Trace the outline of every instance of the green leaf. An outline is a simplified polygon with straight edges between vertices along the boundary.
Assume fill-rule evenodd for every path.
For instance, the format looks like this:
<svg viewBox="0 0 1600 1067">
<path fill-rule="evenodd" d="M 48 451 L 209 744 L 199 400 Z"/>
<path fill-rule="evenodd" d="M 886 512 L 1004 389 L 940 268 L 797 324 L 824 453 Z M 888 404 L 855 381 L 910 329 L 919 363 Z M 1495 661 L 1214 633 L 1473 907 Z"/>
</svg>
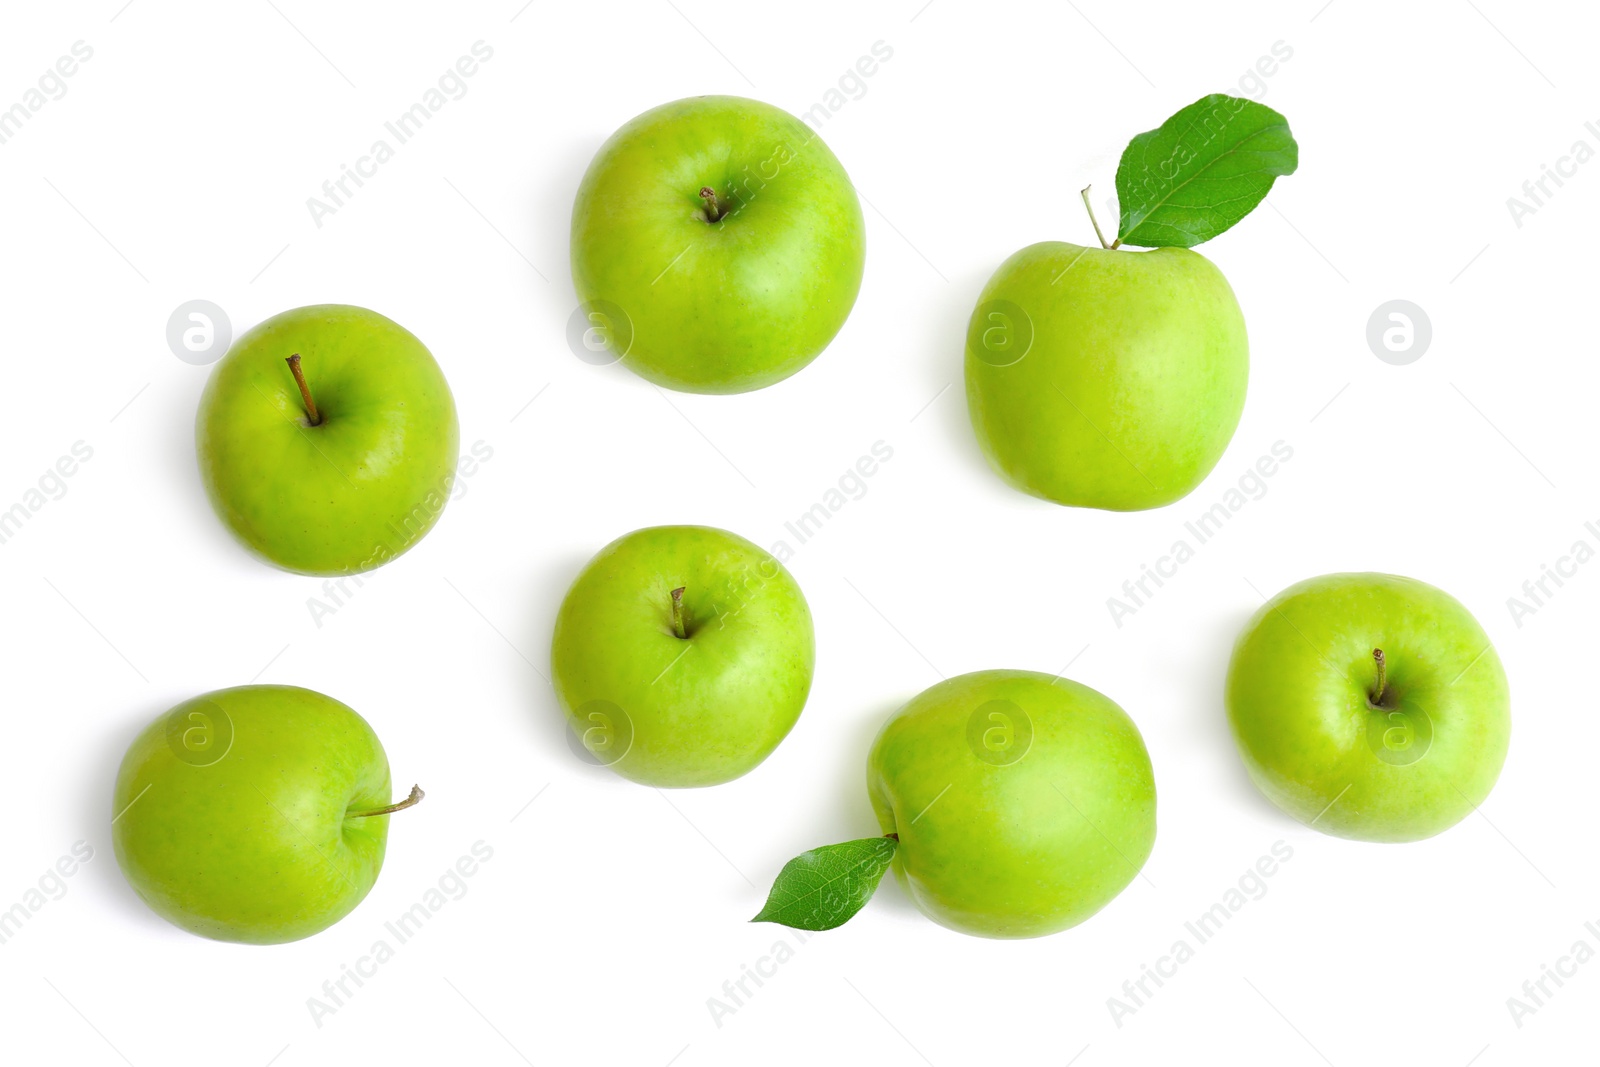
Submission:
<svg viewBox="0 0 1600 1067">
<path fill-rule="evenodd" d="M 819 848 L 804 853 L 785 864 L 774 883 L 765 906 L 751 922 L 768 921 L 803 930 L 818 931 L 833 929 L 851 918 L 871 897 L 892 860 L 898 845 L 898 838 L 887 836 L 851 841 Z"/>
<path fill-rule="evenodd" d="M 1294 173 L 1298 163 L 1298 148 L 1284 116 L 1257 102 L 1215 93 L 1179 111 L 1158 128 L 1133 137 L 1121 158 L 1115 179 L 1121 211 L 1117 243 L 1145 247 L 1193 247 L 1229 229 L 1259 204 L 1278 176 Z"/>
</svg>

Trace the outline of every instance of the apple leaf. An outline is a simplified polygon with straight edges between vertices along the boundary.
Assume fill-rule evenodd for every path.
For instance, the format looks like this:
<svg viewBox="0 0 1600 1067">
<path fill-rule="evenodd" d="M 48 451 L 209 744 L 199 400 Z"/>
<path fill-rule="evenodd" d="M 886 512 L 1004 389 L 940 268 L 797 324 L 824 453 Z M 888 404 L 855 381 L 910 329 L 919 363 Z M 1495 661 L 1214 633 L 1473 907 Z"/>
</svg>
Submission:
<svg viewBox="0 0 1600 1067">
<path fill-rule="evenodd" d="M 1121 158 L 1115 180 L 1121 211 L 1117 245 L 1193 247 L 1229 229 L 1259 204 L 1278 177 L 1296 171 L 1299 150 L 1285 118 L 1273 109 L 1247 99 L 1213 93 L 1179 111 L 1158 128 L 1133 137 Z"/>
<path fill-rule="evenodd" d="M 751 922 L 774 922 L 797 929 L 816 931 L 832 929 L 844 923 L 861 909 L 871 897 L 892 860 L 898 845 L 898 837 L 886 836 L 845 842 L 810 850 L 787 862 L 774 882 L 766 904 Z"/>
</svg>

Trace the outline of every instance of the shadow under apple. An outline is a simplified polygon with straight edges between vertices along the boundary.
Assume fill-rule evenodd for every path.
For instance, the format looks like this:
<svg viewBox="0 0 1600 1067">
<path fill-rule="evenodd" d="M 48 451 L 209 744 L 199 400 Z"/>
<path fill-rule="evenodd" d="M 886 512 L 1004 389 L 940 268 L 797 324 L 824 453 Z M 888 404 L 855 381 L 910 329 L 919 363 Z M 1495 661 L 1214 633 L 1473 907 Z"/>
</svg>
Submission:
<svg viewBox="0 0 1600 1067">
<path fill-rule="evenodd" d="M 578 188 L 590 163 L 605 141 L 606 136 L 594 136 L 569 141 L 544 153 L 541 170 L 550 178 L 534 192 L 537 208 L 529 217 L 538 220 L 560 219 L 566 224 L 558 228 L 543 226 L 531 233 L 530 237 L 557 235 L 559 247 L 542 249 L 542 259 L 551 266 L 540 268 L 548 274 L 551 285 L 569 304 L 576 306 L 577 299 L 571 278 L 569 236 L 571 219 Z"/>
<path fill-rule="evenodd" d="M 1205 654 L 1197 657 L 1195 682 L 1198 695 L 1192 706 L 1197 738 L 1210 752 L 1210 761 L 1216 766 L 1224 767 L 1220 780 L 1229 787 L 1231 795 L 1249 809 L 1277 820 L 1285 820 L 1286 816 L 1264 796 L 1251 780 L 1236 747 L 1228 721 L 1225 702 L 1226 679 L 1235 641 L 1255 611 L 1251 609 L 1230 612 L 1207 631 Z"/>
<path fill-rule="evenodd" d="M 519 673 L 522 707 L 527 710 L 518 729 L 528 737 L 543 756 L 566 772 L 597 777 L 603 775 L 625 785 L 634 786 L 586 754 L 557 699 L 553 686 L 548 681 L 552 673 L 550 654 L 556 616 L 568 590 L 591 557 L 574 553 L 546 562 L 524 584 L 524 600 L 534 607 L 524 615 L 513 640 L 544 674 L 542 678 L 524 667 Z"/>
</svg>

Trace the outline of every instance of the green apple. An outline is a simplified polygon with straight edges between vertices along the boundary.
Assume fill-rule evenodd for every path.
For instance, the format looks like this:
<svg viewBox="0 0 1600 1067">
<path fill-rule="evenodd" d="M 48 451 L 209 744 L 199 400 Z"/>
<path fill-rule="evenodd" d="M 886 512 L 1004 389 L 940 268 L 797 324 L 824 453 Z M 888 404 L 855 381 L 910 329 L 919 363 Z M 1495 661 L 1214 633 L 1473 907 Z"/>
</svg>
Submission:
<svg viewBox="0 0 1600 1067">
<path fill-rule="evenodd" d="M 1430 837 L 1456 824 L 1487 798 L 1503 765 L 1510 737 L 1509 691 L 1502 665 L 1483 629 L 1464 606 L 1442 590 L 1413 579 L 1377 573 L 1328 574 L 1292 585 L 1264 605 L 1249 622 L 1235 646 L 1226 682 L 1226 706 L 1231 727 L 1250 777 L 1268 798 L 1299 821 L 1333 835 L 1375 841 L 1408 841 Z"/>
<path fill-rule="evenodd" d="M 628 779 L 653 786 L 704 786 L 734 780 L 760 764 L 792 729 L 804 706 L 814 673 L 814 637 L 811 613 L 797 583 L 775 558 L 748 541 L 724 530 L 697 526 L 664 526 L 637 530 L 607 545 L 582 569 L 559 608 L 552 644 L 552 679 L 559 702 L 589 754 Z"/>
<path fill-rule="evenodd" d="M 438 364 L 416 336 L 378 313 L 354 306 L 316 305 L 284 312 L 259 324 L 238 339 L 212 373 L 201 400 L 197 421 L 197 443 L 202 480 L 218 514 L 242 543 L 264 559 L 288 570 L 313 575 L 351 574 L 377 567 L 412 547 L 437 521 L 450 495 L 458 462 L 458 429 L 453 397 Z"/>
<path fill-rule="evenodd" d="M 354 909 L 374 885 L 384 858 L 389 814 L 420 801 L 420 789 L 400 804 L 390 804 L 390 770 L 384 750 L 370 726 L 353 710 L 330 697 L 295 686 L 251 685 L 210 692 L 181 703 L 142 730 L 125 754 L 116 780 L 112 826 L 115 855 L 129 883 L 154 911 L 182 929 L 216 940 L 270 945 L 302 939 L 329 927 Z"/>
<path fill-rule="evenodd" d="M 868 762 L 868 789 L 883 833 L 899 837 L 892 867 L 919 908 L 941 924 L 966 933 L 999 938 L 1038 937 L 1072 927 L 1098 912 L 1132 881 L 1151 852 L 1156 834 L 1156 800 L 1152 767 L 1138 727 L 1116 703 L 1089 687 L 1045 673 L 996 669 L 950 678 L 919 694 L 890 718 L 873 743 Z"/>
<path fill-rule="evenodd" d="M 1241 417 L 1248 374 L 1248 348 L 1242 312 L 1224 276 L 1210 261 L 1189 249 L 1165 247 L 1143 252 L 1087 247 L 1051 241 L 1025 247 L 1003 263 L 984 288 L 969 324 L 964 371 L 969 411 L 980 446 L 994 468 L 1015 488 L 1060 504 L 1125 511 L 1168 505 L 1192 491 L 1217 464 Z"/>
<path fill-rule="evenodd" d="M 581 309 L 625 364 L 653 383 L 693 393 L 738 393 L 768 386 L 798 372 L 827 346 L 845 322 L 860 289 L 865 255 L 864 221 L 854 189 L 841 164 L 814 131 L 792 115 L 756 100 L 706 95 L 659 106 L 626 123 L 600 148 L 580 184 L 571 219 L 571 269 Z"/>
</svg>

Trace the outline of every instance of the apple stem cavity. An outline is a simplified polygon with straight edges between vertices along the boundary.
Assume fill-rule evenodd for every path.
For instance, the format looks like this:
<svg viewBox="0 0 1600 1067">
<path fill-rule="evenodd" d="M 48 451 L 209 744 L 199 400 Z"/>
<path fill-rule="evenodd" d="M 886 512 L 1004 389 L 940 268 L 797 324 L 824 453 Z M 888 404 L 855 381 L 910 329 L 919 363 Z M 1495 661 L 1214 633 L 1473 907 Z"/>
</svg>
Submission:
<svg viewBox="0 0 1600 1067">
<path fill-rule="evenodd" d="M 1377 684 L 1375 693 L 1372 697 L 1372 702 L 1375 706 L 1382 707 L 1384 698 L 1386 694 L 1386 662 L 1384 652 L 1380 649 L 1374 648 L 1373 655 L 1376 671 Z"/>
<path fill-rule="evenodd" d="M 347 812 L 346 818 L 363 818 L 394 813 L 414 806 L 424 798 L 425 794 L 419 785 L 413 785 L 410 793 L 406 799 L 390 805 L 375 809 L 363 811 Z"/>
<path fill-rule="evenodd" d="M 671 590 L 672 620 L 672 625 L 675 636 L 680 639 L 687 639 L 687 632 L 682 602 L 682 597 L 686 587 L 679 587 Z"/>
<path fill-rule="evenodd" d="M 707 222 L 716 223 L 723 217 L 724 211 L 714 189 L 709 186 L 703 186 L 699 191 L 699 196 L 705 204 L 704 214 Z"/>
<path fill-rule="evenodd" d="M 1105 239 L 1094 212 L 1090 199 L 1092 185 L 1084 187 L 1081 191 L 1081 196 L 1097 237 L 1103 248 L 1110 250 L 1118 248 L 1121 243 L 1120 239 L 1108 244 Z"/>
<path fill-rule="evenodd" d="M 286 361 L 299 388 L 310 425 L 315 426 L 320 424 L 322 419 L 311 393 L 302 369 L 299 353 L 287 357 Z"/>
</svg>

